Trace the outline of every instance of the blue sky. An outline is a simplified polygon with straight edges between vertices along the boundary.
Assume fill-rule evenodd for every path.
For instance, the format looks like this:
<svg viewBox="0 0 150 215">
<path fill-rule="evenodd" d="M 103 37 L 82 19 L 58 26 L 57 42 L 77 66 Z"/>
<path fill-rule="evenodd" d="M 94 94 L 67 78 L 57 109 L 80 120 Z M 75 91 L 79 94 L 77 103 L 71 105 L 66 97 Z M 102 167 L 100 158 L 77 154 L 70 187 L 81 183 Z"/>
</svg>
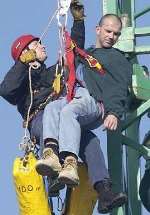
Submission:
<svg viewBox="0 0 150 215">
<path fill-rule="evenodd" d="M 0 50 L 1 54 L 0 73 L 0 82 L 1 82 L 5 74 L 13 64 L 13 61 L 10 54 L 10 48 L 13 40 L 22 34 L 26 34 L 30 33 L 34 35 L 40 36 L 48 22 L 49 17 L 52 15 L 57 7 L 57 0 L 46 0 L 42 1 L 28 0 L 24 1 L 16 0 L 6 0 L 1 4 L 0 21 Z M 18 215 L 18 209 L 15 192 L 12 181 L 12 167 L 13 161 L 16 156 L 20 155 L 18 147 L 19 144 L 23 135 L 22 120 L 15 107 L 12 106 L 2 99 L 0 99 L 0 147 L 0 194 L 1 210 L 4 214 L 9 215 L 7 214 Z M 86 48 L 91 44 L 95 43 L 95 27 L 102 13 L 102 8 L 101 1 L 97 0 L 89 1 L 91 0 L 84 0 L 86 13 L 87 16 L 86 21 Z M 51 65 L 56 61 L 58 54 L 58 43 L 57 24 L 55 19 L 43 42 L 47 48 L 48 56 L 47 65 Z M 142 119 L 141 133 L 140 135 L 142 139 L 145 132 L 150 128 L 150 123 L 145 117 L 143 121 Z M 136 7 L 138 11 L 147 6 L 150 6 L 150 2 L 147 0 L 136 0 Z M 148 14 L 138 20 L 138 26 L 150 26 L 149 14 Z M 140 57 L 140 63 L 148 66 L 150 72 L 150 64 L 149 55 Z M 142 44 L 148 44 L 148 39 L 145 38 L 139 41 Z M 96 215 L 98 214 L 95 209 L 93 214 Z M 148 213 L 144 210 L 143 214 L 145 215 Z M 69 17 L 69 23 L 73 20 Z M 67 25 L 69 29 L 70 24 Z"/>
</svg>

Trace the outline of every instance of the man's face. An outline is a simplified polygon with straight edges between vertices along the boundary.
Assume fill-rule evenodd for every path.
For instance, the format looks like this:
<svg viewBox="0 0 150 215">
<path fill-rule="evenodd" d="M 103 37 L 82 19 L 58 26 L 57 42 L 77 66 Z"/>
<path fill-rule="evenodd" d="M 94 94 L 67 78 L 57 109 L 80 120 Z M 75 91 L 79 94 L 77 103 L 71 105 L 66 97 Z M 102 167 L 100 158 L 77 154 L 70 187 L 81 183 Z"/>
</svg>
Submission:
<svg viewBox="0 0 150 215">
<path fill-rule="evenodd" d="M 35 49 L 36 53 L 36 55 L 37 59 L 41 62 L 44 62 L 46 60 L 47 56 L 45 48 L 46 47 L 37 41 L 34 41 L 32 42 L 28 45 L 29 49 Z"/>
<path fill-rule="evenodd" d="M 120 22 L 116 19 L 111 17 L 107 17 L 103 22 L 101 26 L 97 26 L 96 29 L 97 40 L 96 47 L 99 48 L 111 48 L 117 41 L 121 33 L 121 26 Z"/>
</svg>

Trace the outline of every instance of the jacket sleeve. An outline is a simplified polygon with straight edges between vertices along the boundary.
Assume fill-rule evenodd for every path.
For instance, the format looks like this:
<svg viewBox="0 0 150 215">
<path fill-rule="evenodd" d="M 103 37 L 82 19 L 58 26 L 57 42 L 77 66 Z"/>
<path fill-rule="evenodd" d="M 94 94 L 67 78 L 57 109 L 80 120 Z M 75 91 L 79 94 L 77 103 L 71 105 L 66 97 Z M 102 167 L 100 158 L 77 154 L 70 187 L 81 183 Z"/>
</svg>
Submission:
<svg viewBox="0 0 150 215">
<path fill-rule="evenodd" d="M 128 60 L 120 53 L 121 56 L 116 56 L 116 60 L 111 61 L 111 69 L 112 67 L 111 75 L 106 74 L 107 83 L 107 87 L 105 84 L 103 87 L 103 100 L 105 109 L 105 113 L 106 115 L 111 114 L 113 114 L 119 118 L 121 118 L 124 113 L 125 113 L 126 109 L 128 92 L 129 92 L 129 86 L 131 86 L 132 78 L 132 66 Z M 114 78 L 113 75 L 113 74 L 115 74 Z M 110 71 L 106 71 L 106 73 L 108 72 Z M 109 90 L 108 88 L 109 86 Z"/>
<path fill-rule="evenodd" d="M 80 21 L 74 21 L 73 26 L 71 29 L 71 37 L 76 43 L 78 47 L 83 49 L 84 48 L 85 40 L 85 29 L 84 20 Z"/>
<path fill-rule="evenodd" d="M 0 85 L 0 96 L 1 96 L 6 100 L 13 105 L 16 105 L 21 97 L 22 97 L 22 92 L 27 88 L 28 78 L 28 66 L 24 64 L 19 61 L 17 62 L 16 62 L 14 66 L 10 69 L 4 78 L 4 79 Z"/>
</svg>

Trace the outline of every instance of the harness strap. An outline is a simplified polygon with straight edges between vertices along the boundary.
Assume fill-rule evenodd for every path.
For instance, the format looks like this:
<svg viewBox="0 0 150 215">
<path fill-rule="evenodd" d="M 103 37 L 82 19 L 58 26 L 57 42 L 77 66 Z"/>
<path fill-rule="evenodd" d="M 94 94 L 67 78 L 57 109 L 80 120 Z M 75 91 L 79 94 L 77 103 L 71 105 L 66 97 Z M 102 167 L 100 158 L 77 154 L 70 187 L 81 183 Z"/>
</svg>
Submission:
<svg viewBox="0 0 150 215">
<path fill-rule="evenodd" d="M 98 61 L 97 59 L 92 56 L 88 54 L 83 50 L 78 47 L 77 46 L 75 43 L 75 50 L 76 54 L 80 55 L 79 56 L 87 61 L 90 68 L 94 68 L 98 70 L 98 73 L 99 71 L 102 75 L 105 74 L 105 71 L 102 66 Z"/>
<path fill-rule="evenodd" d="M 70 36 L 68 32 L 66 31 L 64 32 L 65 38 L 65 44 L 66 58 L 69 69 L 69 74 L 68 79 L 66 83 L 67 91 L 67 98 L 68 102 L 70 102 L 74 96 L 74 91 L 75 83 L 76 79 L 75 68 L 74 62 L 75 58 L 72 45 L 72 41 Z"/>
<path fill-rule="evenodd" d="M 103 68 L 101 63 L 95 58 L 87 53 L 83 50 L 81 48 L 77 47 L 76 43 L 72 40 L 68 32 L 66 31 L 64 31 L 65 43 L 65 49 L 67 62 L 69 69 L 69 74 L 67 82 L 67 97 L 68 101 L 71 101 L 74 96 L 74 89 L 76 77 L 74 61 L 75 61 L 75 54 L 79 55 L 81 58 L 86 60 L 90 68 L 94 68 L 102 75 L 106 74 L 105 73 L 105 71 Z"/>
</svg>

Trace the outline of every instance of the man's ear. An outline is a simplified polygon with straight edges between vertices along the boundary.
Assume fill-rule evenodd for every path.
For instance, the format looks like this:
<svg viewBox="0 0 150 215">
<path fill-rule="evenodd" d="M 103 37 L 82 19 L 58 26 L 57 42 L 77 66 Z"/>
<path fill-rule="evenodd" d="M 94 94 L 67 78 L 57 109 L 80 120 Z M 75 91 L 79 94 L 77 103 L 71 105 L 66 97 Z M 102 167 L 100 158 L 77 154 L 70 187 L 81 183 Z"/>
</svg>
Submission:
<svg viewBox="0 0 150 215">
<path fill-rule="evenodd" d="M 101 26 L 100 28 L 100 26 L 96 26 L 96 34 L 99 35 L 100 33 Z"/>
</svg>

